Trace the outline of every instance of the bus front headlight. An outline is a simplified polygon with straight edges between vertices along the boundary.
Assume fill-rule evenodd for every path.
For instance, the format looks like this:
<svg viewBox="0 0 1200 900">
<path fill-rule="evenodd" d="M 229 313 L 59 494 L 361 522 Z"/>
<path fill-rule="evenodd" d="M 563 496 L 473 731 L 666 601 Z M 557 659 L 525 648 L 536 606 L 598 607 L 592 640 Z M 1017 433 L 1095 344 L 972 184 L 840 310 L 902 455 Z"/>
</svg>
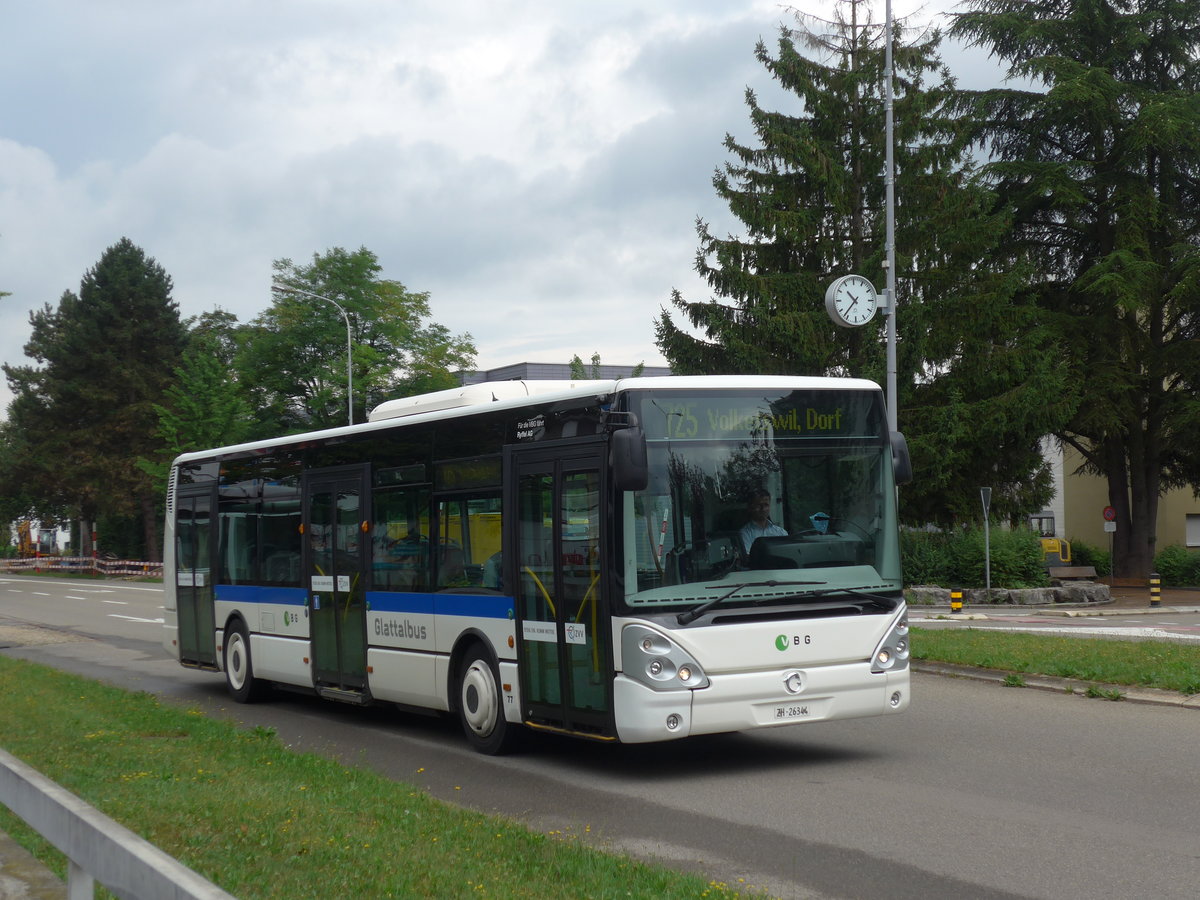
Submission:
<svg viewBox="0 0 1200 900">
<path fill-rule="evenodd" d="M 909 633 L 906 610 L 892 626 L 875 650 L 872 657 L 871 672 L 876 673 L 902 670 L 908 666 L 910 657 Z"/>
<path fill-rule="evenodd" d="M 629 677 L 657 691 L 686 690 L 706 687 L 709 682 L 698 662 L 670 638 L 643 625 L 628 625 L 623 629 L 621 642 L 624 673 Z"/>
</svg>

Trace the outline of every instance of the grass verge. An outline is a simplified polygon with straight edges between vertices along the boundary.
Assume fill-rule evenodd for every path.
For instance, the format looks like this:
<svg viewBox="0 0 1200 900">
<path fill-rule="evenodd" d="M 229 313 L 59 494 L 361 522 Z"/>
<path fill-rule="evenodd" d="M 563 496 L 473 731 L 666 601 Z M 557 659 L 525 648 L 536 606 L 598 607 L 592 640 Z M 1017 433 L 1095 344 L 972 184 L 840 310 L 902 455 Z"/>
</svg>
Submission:
<svg viewBox="0 0 1200 900">
<path fill-rule="evenodd" d="M 1162 641 L 1128 641 L 1108 639 L 1063 637 L 976 629 L 951 630 L 913 628 L 912 652 L 915 659 L 974 666 L 1014 673 L 1046 675 L 1107 684 L 1146 687 L 1189 694 L 1200 694 L 1200 646 Z"/>
<path fill-rule="evenodd" d="M 244 730 L 201 713 L 165 705 L 149 694 L 135 694 L 38 665 L 0 657 L 0 746 L 243 900 L 272 897 L 466 897 L 519 898 L 557 896 L 606 898 L 653 897 L 689 898 L 739 894 L 733 887 L 594 850 L 569 837 L 536 833 L 513 821 L 474 813 L 435 801 L 411 784 L 395 782 L 364 769 L 349 768 L 317 755 L 289 752 L 269 729 Z M 61 875 L 66 870 L 65 858 L 0 805 L 0 825 Z"/>
</svg>

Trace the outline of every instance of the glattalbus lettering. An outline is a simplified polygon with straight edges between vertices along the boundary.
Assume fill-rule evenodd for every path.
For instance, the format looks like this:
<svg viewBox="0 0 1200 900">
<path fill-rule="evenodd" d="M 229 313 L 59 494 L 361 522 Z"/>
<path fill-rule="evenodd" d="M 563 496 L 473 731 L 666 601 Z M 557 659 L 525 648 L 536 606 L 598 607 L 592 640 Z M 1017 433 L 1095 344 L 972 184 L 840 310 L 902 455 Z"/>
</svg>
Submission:
<svg viewBox="0 0 1200 900">
<path fill-rule="evenodd" d="M 394 620 L 387 621 L 377 618 L 375 622 L 375 632 L 376 636 L 396 637 L 424 641 L 427 637 L 427 629 L 425 625 L 416 625 L 406 619 L 398 621 Z"/>
</svg>

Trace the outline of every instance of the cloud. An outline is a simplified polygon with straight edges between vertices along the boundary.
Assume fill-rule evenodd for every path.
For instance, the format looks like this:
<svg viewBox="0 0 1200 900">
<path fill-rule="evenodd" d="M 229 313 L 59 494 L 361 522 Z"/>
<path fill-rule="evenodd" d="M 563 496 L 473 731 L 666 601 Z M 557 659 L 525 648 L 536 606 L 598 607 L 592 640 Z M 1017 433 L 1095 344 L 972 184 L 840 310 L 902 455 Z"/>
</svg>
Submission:
<svg viewBox="0 0 1200 900">
<path fill-rule="evenodd" d="M 112 0 L 103 4 L 45 0 L 10 11 L 0 77 L 28 88 L 0 95 L 0 288 L 14 294 L 0 301 L 0 359 L 22 364 L 29 312 L 73 289 L 106 248 L 126 235 L 168 270 L 184 316 L 221 306 L 247 321 L 268 305 L 272 259 L 304 261 L 332 246 L 367 247 L 379 255 L 386 276 L 431 294 L 433 317 L 455 331 L 473 333 L 484 368 L 520 361 L 562 361 L 598 350 L 607 362 L 658 362 L 651 322 L 675 286 L 694 296 L 705 292 L 692 271 L 695 217 L 726 221 L 711 185 L 712 171 L 725 161 L 724 134 L 751 140 L 743 90 L 752 84 L 765 104 L 785 101 L 752 54 L 759 36 L 771 42 L 788 13 L 774 2 L 722 0 L 569 4 L 544 0 L 394 2 L 390 0 L 265 0 L 251 4 L 223 0 Z"/>
</svg>

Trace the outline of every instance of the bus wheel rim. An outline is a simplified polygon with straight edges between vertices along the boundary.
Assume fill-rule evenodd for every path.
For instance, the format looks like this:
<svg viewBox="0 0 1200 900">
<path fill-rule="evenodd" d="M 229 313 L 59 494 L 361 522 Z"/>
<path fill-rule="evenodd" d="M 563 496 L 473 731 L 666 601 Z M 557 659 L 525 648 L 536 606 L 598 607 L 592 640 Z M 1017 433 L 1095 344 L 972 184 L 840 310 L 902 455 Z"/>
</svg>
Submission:
<svg viewBox="0 0 1200 900">
<path fill-rule="evenodd" d="M 235 634 L 230 637 L 228 652 L 228 673 L 230 681 L 235 689 L 240 689 L 245 682 L 246 674 L 246 649 L 240 634 Z"/>
<path fill-rule="evenodd" d="M 495 727 L 498 714 L 498 700 L 496 686 L 490 667 L 485 661 L 477 659 L 470 664 L 464 674 L 461 695 L 461 707 L 464 720 L 472 731 L 481 737 L 487 737 Z"/>
</svg>

